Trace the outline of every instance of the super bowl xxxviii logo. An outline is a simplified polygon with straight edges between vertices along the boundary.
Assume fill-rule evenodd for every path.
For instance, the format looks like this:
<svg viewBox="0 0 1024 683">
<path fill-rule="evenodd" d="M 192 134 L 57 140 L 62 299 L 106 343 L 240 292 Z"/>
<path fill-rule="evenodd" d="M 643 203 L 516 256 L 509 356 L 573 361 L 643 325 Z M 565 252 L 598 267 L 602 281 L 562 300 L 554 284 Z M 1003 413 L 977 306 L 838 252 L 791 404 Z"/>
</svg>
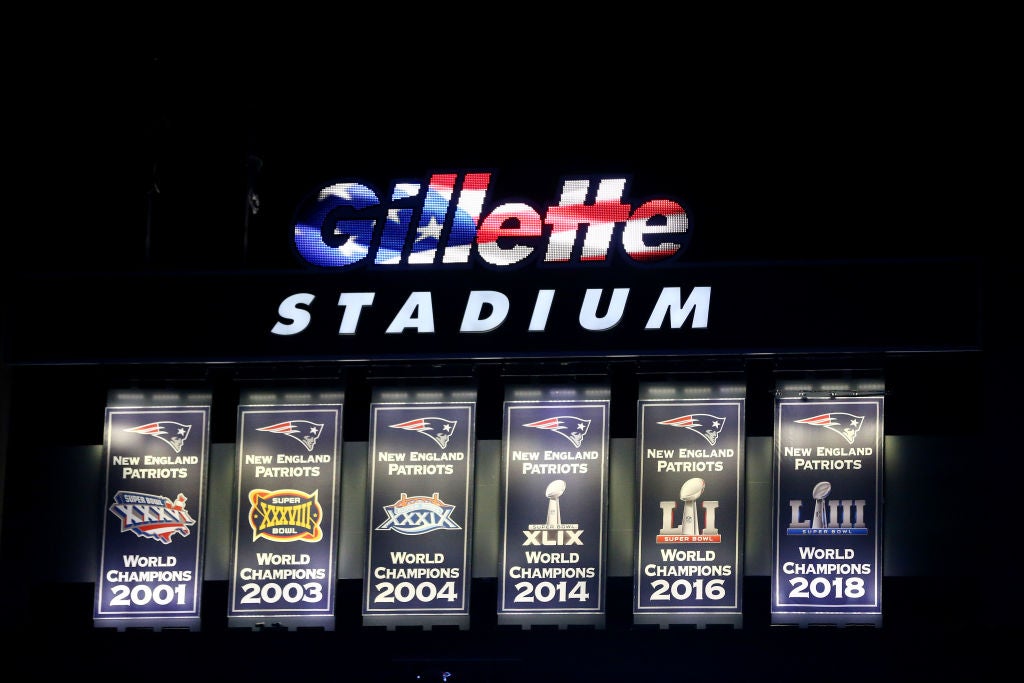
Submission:
<svg viewBox="0 0 1024 683">
<path fill-rule="evenodd" d="M 802 519 L 802 510 L 805 501 L 798 499 L 789 499 L 790 521 L 786 530 L 786 535 L 867 535 L 868 531 L 864 519 L 866 499 L 828 499 L 832 489 L 832 484 L 826 480 L 816 483 L 811 492 L 812 512 L 811 519 Z"/>
<path fill-rule="evenodd" d="M 432 496 L 409 496 L 403 492 L 398 501 L 383 507 L 388 518 L 375 528 L 379 531 L 393 531 L 405 535 L 420 535 L 440 530 L 458 530 L 462 528 L 451 518 L 456 506 L 445 503 L 435 491 Z"/>
<path fill-rule="evenodd" d="M 253 541 L 262 538 L 277 542 L 291 542 L 295 541 L 314 542 L 320 541 L 323 535 L 321 527 L 323 511 L 318 499 L 318 490 L 310 494 L 302 491 L 287 489 L 272 491 L 261 489 L 250 490 L 248 497 L 250 502 L 249 522 L 253 532 Z"/>
<path fill-rule="evenodd" d="M 121 520 L 121 533 L 131 532 L 139 537 L 158 541 L 169 545 L 176 534 L 186 538 L 190 533 L 189 528 L 196 523 L 185 508 L 186 497 L 181 493 L 173 500 L 164 496 L 132 491 L 118 491 L 109 510 Z"/>
</svg>

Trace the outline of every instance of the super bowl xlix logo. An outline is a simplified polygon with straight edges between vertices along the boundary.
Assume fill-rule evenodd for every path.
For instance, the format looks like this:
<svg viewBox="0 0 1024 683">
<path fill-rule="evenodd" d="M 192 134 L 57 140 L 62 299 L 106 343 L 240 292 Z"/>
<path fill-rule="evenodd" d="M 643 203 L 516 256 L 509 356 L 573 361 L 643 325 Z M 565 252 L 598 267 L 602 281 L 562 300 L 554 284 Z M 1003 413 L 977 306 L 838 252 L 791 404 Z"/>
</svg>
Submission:
<svg viewBox="0 0 1024 683">
<path fill-rule="evenodd" d="M 801 519 L 801 511 L 804 501 L 797 499 L 789 499 L 790 521 L 787 528 L 787 535 L 866 535 L 868 531 L 864 519 L 866 499 L 827 500 L 832 488 L 831 482 L 821 481 L 814 486 L 811 493 L 813 504 L 812 519 L 807 520 Z"/>
<path fill-rule="evenodd" d="M 530 524 L 527 530 L 523 531 L 525 538 L 522 546 L 559 546 L 584 545 L 581 537 L 583 532 L 576 523 L 563 523 L 561 515 L 560 499 L 567 489 L 567 482 L 559 478 L 550 482 L 545 489 L 545 498 L 547 499 L 546 520 L 544 524 Z"/>
</svg>

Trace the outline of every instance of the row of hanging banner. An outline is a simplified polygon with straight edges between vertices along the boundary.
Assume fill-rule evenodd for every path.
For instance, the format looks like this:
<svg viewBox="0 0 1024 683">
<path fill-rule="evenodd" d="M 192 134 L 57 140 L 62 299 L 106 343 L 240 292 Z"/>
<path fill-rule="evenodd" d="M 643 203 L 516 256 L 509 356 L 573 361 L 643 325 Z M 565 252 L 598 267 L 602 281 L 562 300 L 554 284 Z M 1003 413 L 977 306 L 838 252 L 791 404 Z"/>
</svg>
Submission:
<svg viewBox="0 0 1024 683">
<path fill-rule="evenodd" d="M 501 625 L 605 625 L 611 395 L 606 387 L 530 386 L 506 390 L 502 430 L 497 618 Z M 744 392 L 721 388 L 693 399 L 682 385 L 654 383 L 642 386 L 637 404 L 633 618 L 637 624 L 743 625 L 745 406 Z M 452 625 L 468 629 L 472 568 L 476 395 L 472 388 L 435 390 L 431 401 L 420 400 L 415 389 L 374 393 L 370 413 L 366 492 L 367 519 L 361 617 L 367 626 Z M 780 395 L 776 397 L 773 453 L 771 618 L 773 624 L 881 625 L 883 396 L 818 397 Z M 344 392 L 310 391 L 306 402 L 288 402 L 278 393 L 242 392 L 238 407 L 227 618 L 231 627 L 287 626 L 334 629 Z M 95 626 L 199 629 L 211 405 L 202 392 L 167 402 L 157 394 L 117 394 L 106 407 L 104 437 L 106 471 L 101 548 L 93 614 Z"/>
</svg>

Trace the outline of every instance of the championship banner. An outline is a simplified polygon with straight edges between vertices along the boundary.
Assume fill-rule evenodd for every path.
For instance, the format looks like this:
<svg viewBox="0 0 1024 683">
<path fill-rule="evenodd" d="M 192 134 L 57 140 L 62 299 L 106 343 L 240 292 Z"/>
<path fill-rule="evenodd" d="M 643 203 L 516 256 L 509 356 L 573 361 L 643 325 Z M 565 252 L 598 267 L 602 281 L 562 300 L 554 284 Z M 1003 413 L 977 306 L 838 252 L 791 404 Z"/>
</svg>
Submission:
<svg viewBox="0 0 1024 683">
<path fill-rule="evenodd" d="M 780 397 L 776 398 L 774 449 L 772 607 L 772 624 L 881 625 L 882 548 L 883 420 L 883 397 L 837 398 Z"/>
<path fill-rule="evenodd" d="M 426 390 L 391 389 L 375 391 L 371 411 L 368 478 L 369 525 L 364 568 L 362 617 L 364 625 L 413 626 L 454 625 L 466 630 L 469 626 L 474 474 L 476 392 L 471 389 Z"/>
<path fill-rule="evenodd" d="M 504 406 L 502 495 L 499 557 L 498 624 L 516 624 L 528 628 L 533 624 L 590 625 L 603 629 L 605 617 L 606 522 L 608 501 L 609 391 L 605 388 L 540 388 L 509 389 Z"/>
<path fill-rule="evenodd" d="M 112 393 L 105 411 L 104 432 L 106 471 L 99 574 L 95 592 L 94 625 L 98 627 L 143 627 L 158 630 L 169 627 L 199 630 L 205 520 L 204 509 L 209 444 L 208 439 L 210 410 L 208 394 L 166 396 L 177 405 L 161 406 L 147 393 Z M 122 402 L 137 400 L 139 405 L 121 407 Z"/>
<path fill-rule="evenodd" d="M 687 386 L 642 386 L 638 403 L 636 564 L 634 570 L 634 622 L 667 626 L 684 622 L 702 628 L 710 623 L 742 626 L 742 595 L 744 530 L 745 398 L 697 398 L 645 399 L 644 395 L 685 393 Z"/>
<path fill-rule="evenodd" d="M 337 525 L 343 393 L 335 391 L 313 392 L 309 391 L 271 392 L 243 392 L 238 408 L 236 473 L 237 481 L 228 608 L 229 626 L 257 627 L 264 624 L 285 626 L 292 630 L 301 626 L 334 630 Z"/>
</svg>

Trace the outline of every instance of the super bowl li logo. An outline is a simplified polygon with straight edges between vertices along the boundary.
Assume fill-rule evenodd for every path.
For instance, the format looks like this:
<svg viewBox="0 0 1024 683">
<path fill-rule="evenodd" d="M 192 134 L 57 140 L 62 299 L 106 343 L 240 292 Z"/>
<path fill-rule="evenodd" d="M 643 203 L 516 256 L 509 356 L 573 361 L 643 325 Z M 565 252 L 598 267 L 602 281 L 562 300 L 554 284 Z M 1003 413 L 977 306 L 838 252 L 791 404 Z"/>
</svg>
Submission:
<svg viewBox="0 0 1024 683">
<path fill-rule="evenodd" d="M 808 521 L 801 518 L 802 501 L 798 499 L 789 500 L 791 518 L 786 531 L 787 535 L 867 535 L 868 531 L 864 521 L 866 499 L 852 499 L 828 500 L 833 485 L 828 481 L 820 481 L 812 488 L 811 497 L 813 504 L 812 518 Z M 864 417 L 842 412 L 830 412 L 794 421 L 795 423 L 816 428 L 824 428 L 841 436 L 848 444 L 853 445 L 864 422 Z"/>
<path fill-rule="evenodd" d="M 693 477 L 685 481 L 680 488 L 679 501 L 671 500 L 659 502 L 662 515 L 662 526 L 655 541 L 660 544 L 691 543 L 721 543 L 721 535 L 716 525 L 716 511 L 719 506 L 719 500 L 706 500 L 699 502 L 704 514 L 703 527 L 699 525 L 697 503 L 704 492 L 706 483 L 701 477 Z M 688 414 L 657 423 L 668 427 L 684 428 L 698 435 L 711 446 L 716 445 L 727 418 L 706 414 Z M 680 501 L 682 506 L 678 524 L 675 523 Z"/>
<path fill-rule="evenodd" d="M 380 531 L 394 531 L 400 534 L 414 536 L 441 530 L 459 530 L 462 528 L 451 518 L 456 506 L 444 502 L 439 496 L 439 492 L 434 492 L 430 497 L 421 495 L 409 496 L 403 491 L 398 501 L 383 507 L 388 518 L 375 528 Z M 389 426 L 392 428 L 415 432 L 429 438 L 442 449 L 446 448 L 456 429 L 457 421 L 436 417 L 422 417 Z"/>
</svg>

